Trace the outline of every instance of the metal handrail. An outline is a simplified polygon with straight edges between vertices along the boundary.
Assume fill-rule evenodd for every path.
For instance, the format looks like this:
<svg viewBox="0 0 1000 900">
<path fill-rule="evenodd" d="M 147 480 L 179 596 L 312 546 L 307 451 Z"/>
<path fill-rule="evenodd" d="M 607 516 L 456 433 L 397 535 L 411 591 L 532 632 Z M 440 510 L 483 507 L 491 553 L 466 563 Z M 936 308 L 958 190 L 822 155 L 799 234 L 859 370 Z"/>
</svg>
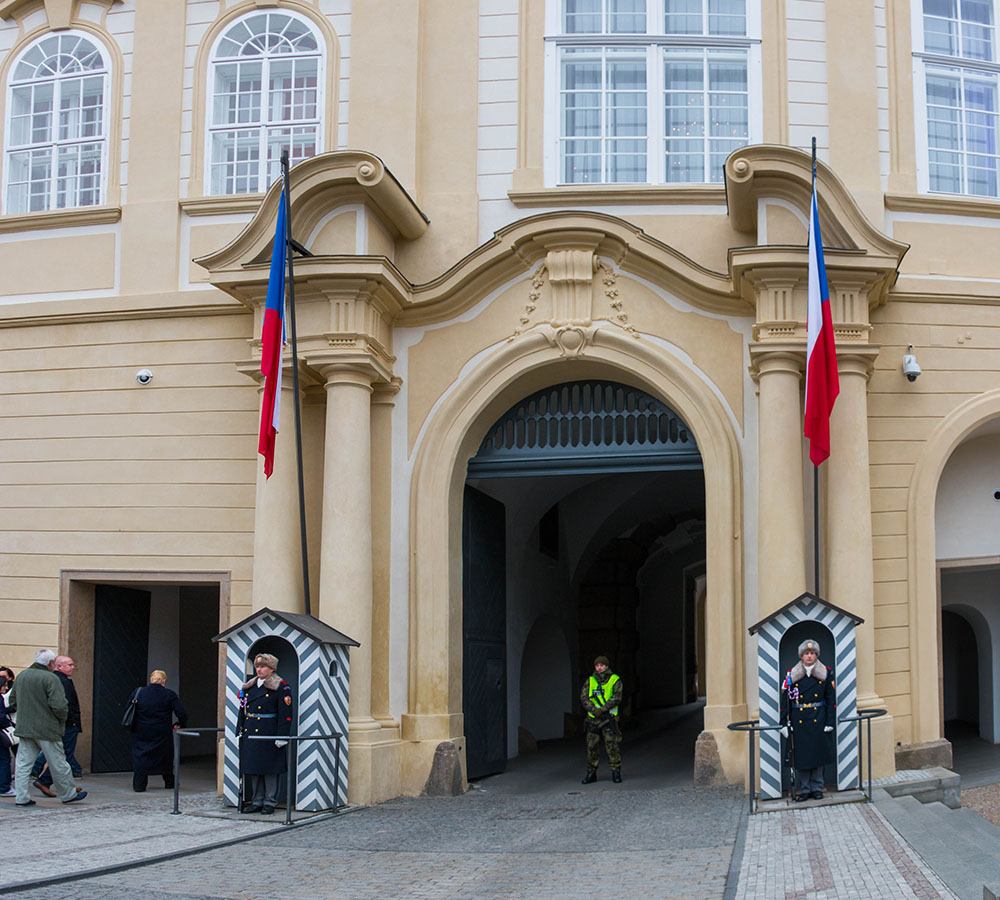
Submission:
<svg viewBox="0 0 1000 900">
<path fill-rule="evenodd" d="M 261 740 L 282 741 L 286 742 L 286 808 L 285 825 L 291 825 L 292 799 L 292 751 L 295 743 L 314 740 L 336 740 L 334 784 L 334 796 L 335 804 L 339 804 L 340 770 L 339 766 L 342 732 L 322 735 L 244 735 L 244 739 L 251 740 Z M 242 784 L 238 808 L 242 811 Z"/>
<path fill-rule="evenodd" d="M 871 773 L 871 720 L 886 715 L 889 711 L 885 709 L 871 709 L 861 711 L 853 716 L 840 718 L 838 721 L 842 723 L 858 722 L 858 745 L 859 763 L 864 750 L 864 742 L 862 736 L 861 722 L 865 721 L 866 725 L 868 743 L 867 748 L 867 789 L 865 793 L 868 801 L 872 802 Z M 859 771 L 859 785 L 861 779 Z"/>
<path fill-rule="evenodd" d="M 218 727 L 189 728 L 185 727 L 173 729 L 173 806 L 172 815 L 180 815 L 179 806 L 180 760 L 180 736 L 197 736 L 203 733 L 221 732 L 225 729 Z"/>
<path fill-rule="evenodd" d="M 749 815 L 754 815 L 756 811 L 755 770 L 756 740 L 756 733 L 763 731 L 773 731 L 780 730 L 783 726 L 779 725 L 765 726 L 760 725 L 758 720 L 748 720 L 729 724 L 726 729 L 734 731 L 746 731 L 749 735 L 749 779 L 748 783 L 749 803 Z"/>
</svg>

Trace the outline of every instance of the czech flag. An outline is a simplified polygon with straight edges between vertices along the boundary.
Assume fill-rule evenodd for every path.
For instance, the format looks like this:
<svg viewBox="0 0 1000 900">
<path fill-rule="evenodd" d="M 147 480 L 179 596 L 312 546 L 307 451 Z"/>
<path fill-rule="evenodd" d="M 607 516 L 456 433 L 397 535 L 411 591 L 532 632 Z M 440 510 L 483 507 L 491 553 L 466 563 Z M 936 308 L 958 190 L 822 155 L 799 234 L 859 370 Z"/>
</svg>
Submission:
<svg viewBox="0 0 1000 900">
<path fill-rule="evenodd" d="M 282 372 L 282 349 L 285 337 L 285 276 L 286 258 L 285 197 L 283 189 L 280 199 L 272 255 L 262 330 L 262 353 L 261 370 L 265 379 L 262 399 L 258 451 L 264 458 L 265 477 L 269 477 L 273 470 L 275 442 L 279 427 Z"/>
<path fill-rule="evenodd" d="M 824 261 L 814 175 L 811 205 L 808 244 L 809 255 L 808 270 L 807 345 L 804 434 L 810 443 L 809 456 L 814 466 L 818 466 L 830 456 L 830 416 L 839 391 L 839 380 L 831 308 Z"/>
</svg>

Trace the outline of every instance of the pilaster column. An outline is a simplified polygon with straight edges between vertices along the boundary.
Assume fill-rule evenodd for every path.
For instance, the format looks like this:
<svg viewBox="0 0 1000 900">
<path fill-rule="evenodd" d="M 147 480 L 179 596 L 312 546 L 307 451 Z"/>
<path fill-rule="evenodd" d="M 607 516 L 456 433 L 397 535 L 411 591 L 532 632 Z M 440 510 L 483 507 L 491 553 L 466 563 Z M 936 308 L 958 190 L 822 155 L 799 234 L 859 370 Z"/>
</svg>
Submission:
<svg viewBox="0 0 1000 900">
<path fill-rule="evenodd" d="M 252 610 L 257 611 L 265 607 L 299 613 L 304 611 L 294 412 L 295 398 L 291 365 L 285 365 L 282 375 L 280 430 L 275 446 L 274 467 L 270 478 L 265 477 L 262 457 L 258 455 L 257 462 L 252 593 Z M 259 370 L 259 359 L 239 364 L 240 371 L 259 380 L 259 397 L 263 396 L 263 378 Z"/>
<path fill-rule="evenodd" d="M 830 602 L 865 619 L 856 631 L 857 661 L 857 680 L 859 707 L 882 705 L 875 689 L 874 606 L 871 509 L 867 405 L 867 382 L 878 353 L 878 347 L 867 346 L 862 348 L 838 349 L 837 359 L 840 382 L 840 392 L 831 416 L 831 454 L 826 463 L 826 597 Z"/>
<path fill-rule="evenodd" d="M 391 442 L 392 438 L 392 414 L 396 395 L 400 388 L 400 380 L 396 377 L 392 382 L 375 384 L 371 401 L 372 493 L 372 591 L 372 687 L 371 704 L 372 716 L 384 728 L 398 728 L 399 724 L 390 714 L 390 612 L 391 556 L 392 476 Z"/>
<path fill-rule="evenodd" d="M 349 718 L 349 740 L 352 744 L 365 732 L 377 731 L 380 727 L 371 714 L 372 638 L 372 530 L 371 451 L 371 401 L 374 373 L 364 368 L 341 364 L 326 364 L 318 367 L 325 379 L 327 402 L 325 439 L 323 516 L 319 608 L 321 619 L 358 641 L 361 645 L 351 651 Z"/>
<path fill-rule="evenodd" d="M 800 399 L 800 386 L 803 362 L 802 351 L 796 348 L 758 345 L 751 347 L 751 361 L 758 388 L 758 618 L 763 618 L 806 591 L 802 451 L 802 415 Z"/>
</svg>

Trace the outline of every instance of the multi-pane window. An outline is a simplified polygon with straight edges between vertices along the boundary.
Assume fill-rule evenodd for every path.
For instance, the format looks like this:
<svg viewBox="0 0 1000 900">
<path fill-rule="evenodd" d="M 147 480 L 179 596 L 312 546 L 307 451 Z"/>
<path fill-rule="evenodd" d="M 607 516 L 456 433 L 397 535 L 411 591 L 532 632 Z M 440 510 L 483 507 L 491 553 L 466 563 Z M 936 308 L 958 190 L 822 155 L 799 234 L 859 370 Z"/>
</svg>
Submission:
<svg viewBox="0 0 1000 900">
<path fill-rule="evenodd" d="M 921 127 L 926 137 L 926 188 L 935 191 L 993 197 L 1000 196 L 1000 185 L 998 181 L 1000 106 L 998 102 L 998 65 L 996 23 L 996 0 L 921 0 L 923 17 L 922 46 L 916 54 L 923 71 L 924 105 Z"/>
<path fill-rule="evenodd" d="M 558 83 L 558 130 L 554 135 L 556 183 L 707 183 L 723 181 L 723 162 L 730 152 L 754 140 L 758 115 L 751 85 L 759 58 L 759 41 L 751 36 L 746 0 L 552 0 L 559 3 L 559 19 L 548 41 Z"/>
<path fill-rule="evenodd" d="M 242 17 L 225 31 L 216 45 L 211 62 L 208 137 L 208 183 L 212 194 L 232 194 L 262 192 L 279 176 L 281 154 L 287 150 L 292 164 L 322 152 L 322 50 L 316 31 L 303 19 L 287 12 L 261 12 Z"/>
<path fill-rule="evenodd" d="M 9 81 L 4 176 L 4 213 L 15 214 L 97 205 L 103 201 L 107 148 L 107 123 L 108 65 L 105 56 L 90 37 L 68 31 L 44 37 L 25 49 L 14 66 Z"/>
</svg>

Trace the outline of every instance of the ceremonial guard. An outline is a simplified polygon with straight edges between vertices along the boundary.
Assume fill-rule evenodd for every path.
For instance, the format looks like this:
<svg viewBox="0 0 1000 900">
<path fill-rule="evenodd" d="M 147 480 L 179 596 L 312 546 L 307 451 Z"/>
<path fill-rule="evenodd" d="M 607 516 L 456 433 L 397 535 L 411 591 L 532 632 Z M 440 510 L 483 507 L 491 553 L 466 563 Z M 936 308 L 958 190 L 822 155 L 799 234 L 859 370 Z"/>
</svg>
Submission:
<svg viewBox="0 0 1000 900">
<path fill-rule="evenodd" d="M 593 674 L 585 681 L 581 691 L 581 704 L 584 710 L 587 754 L 587 772 L 581 783 L 588 784 L 596 781 L 599 761 L 599 750 L 602 737 L 611 770 L 612 782 L 621 783 L 621 732 L 617 717 L 622 695 L 622 684 L 618 675 L 611 672 L 608 657 L 598 656 L 595 660 Z"/>
<path fill-rule="evenodd" d="M 819 660 L 819 644 L 812 639 L 801 642 L 798 651 L 800 660 L 787 674 L 781 688 L 780 713 L 781 735 L 790 741 L 792 765 L 794 770 L 794 798 L 796 802 L 823 798 L 824 766 L 835 760 L 833 733 L 836 719 L 835 681 L 833 671 Z"/>
<path fill-rule="evenodd" d="M 250 795 L 250 804 L 241 811 L 249 813 L 273 814 L 277 803 L 279 776 L 287 771 L 285 747 L 288 741 L 280 739 L 291 734 L 293 718 L 293 701 L 290 686 L 276 674 L 278 659 L 270 654 L 258 654 L 254 660 L 256 675 L 245 683 L 240 691 L 240 708 L 237 725 L 237 734 L 240 744 L 241 801 Z M 275 736 L 275 740 L 247 740 L 248 736 Z"/>
</svg>

